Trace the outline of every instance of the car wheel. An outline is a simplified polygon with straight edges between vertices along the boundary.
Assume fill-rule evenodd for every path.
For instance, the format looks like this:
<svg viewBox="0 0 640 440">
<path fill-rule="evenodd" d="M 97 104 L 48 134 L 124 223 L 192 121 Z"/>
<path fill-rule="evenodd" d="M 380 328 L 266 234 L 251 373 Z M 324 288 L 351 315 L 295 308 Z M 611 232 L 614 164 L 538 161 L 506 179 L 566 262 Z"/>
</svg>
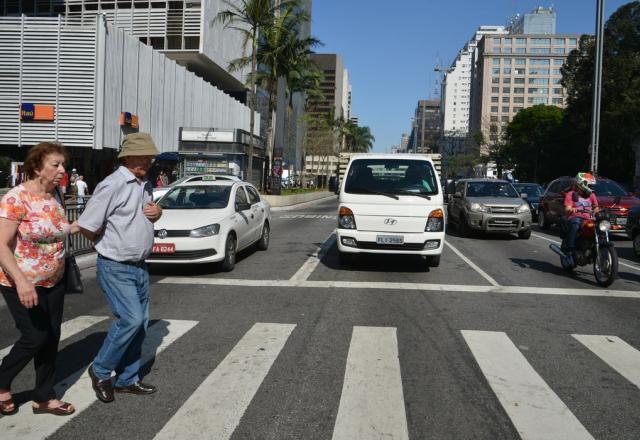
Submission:
<svg viewBox="0 0 640 440">
<path fill-rule="evenodd" d="M 639 257 L 640 257 L 640 232 L 639 232 L 635 234 L 633 238 L 633 248 L 636 256 Z"/>
<path fill-rule="evenodd" d="M 538 224 L 539 228 L 545 230 L 549 228 L 549 224 L 546 218 L 544 211 L 540 208 L 538 211 Z"/>
<path fill-rule="evenodd" d="M 263 227 L 261 236 L 257 244 L 258 249 L 263 251 L 268 249 L 270 238 L 270 230 L 269 223 L 265 222 Z"/>
<path fill-rule="evenodd" d="M 518 238 L 521 239 L 527 240 L 530 238 L 532 230 L 529 228 L 525 230 L 523 230 L 518 232 Z"/>
<path fill-rule="evenodd" d="M 222 262 L 221 267 L 223 271 L 227 272 L 232 271 L 234 267 L 236 262 L 236 258 L 237 246 L 236 239 L 234 235 L 230 234 L 227 238 L 225 245 L 225 256 Z"/>
<path fill-rule="evenodd" d="M 440 259 L 441 255 L 431 255 L 426 257 L 426 263 L 427 267 L 438 267 L 440 264 Z"/>
<path fill-rule="evenodd" d="M 352 263 L 353 263 L 354 258 L 354 254 L 342 252 L 339 252 L 339 260 L 341 265 L 348 265 Z"/>
</svg>

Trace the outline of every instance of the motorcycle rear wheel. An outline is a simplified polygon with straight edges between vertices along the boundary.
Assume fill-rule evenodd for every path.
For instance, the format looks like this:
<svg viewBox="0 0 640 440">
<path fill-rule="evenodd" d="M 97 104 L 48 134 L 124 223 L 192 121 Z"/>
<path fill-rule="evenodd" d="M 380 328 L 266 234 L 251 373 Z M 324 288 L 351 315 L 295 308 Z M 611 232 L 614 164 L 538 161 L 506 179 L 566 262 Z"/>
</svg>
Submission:
<svg viewBox="0 0 640 440">
<path fill-rule="evenodd" d="M 598 284 L 603 287 L 607 287 L 611 285 L 617 276 L 618 268 L 618 258 L 616 249 L 612 246 L 610 247 L 604 247 L 600 248 L 600 261 L 594 258 L 593 266 L 595 278 Z"/>
</svg>

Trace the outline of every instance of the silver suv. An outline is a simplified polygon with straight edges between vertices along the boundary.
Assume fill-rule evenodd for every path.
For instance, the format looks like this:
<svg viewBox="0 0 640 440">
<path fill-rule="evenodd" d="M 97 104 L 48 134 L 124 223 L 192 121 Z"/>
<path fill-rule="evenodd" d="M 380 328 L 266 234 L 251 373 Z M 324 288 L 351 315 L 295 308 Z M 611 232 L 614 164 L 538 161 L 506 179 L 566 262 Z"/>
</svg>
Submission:
<svg viewBox="0 0 640 440">
<path fill-rule="evenodd" d="M 456 224 L 461 235 L 468 236 L 475 230 L 492 233 L 517 233 L 520 239 L 529 239 L 531 232 L 532 215 L 528 204 L 508 181 L 491 179 L 463 179 L 456 182 L 455 191 L 448 207 L 448 221 Z"/>
</svg>

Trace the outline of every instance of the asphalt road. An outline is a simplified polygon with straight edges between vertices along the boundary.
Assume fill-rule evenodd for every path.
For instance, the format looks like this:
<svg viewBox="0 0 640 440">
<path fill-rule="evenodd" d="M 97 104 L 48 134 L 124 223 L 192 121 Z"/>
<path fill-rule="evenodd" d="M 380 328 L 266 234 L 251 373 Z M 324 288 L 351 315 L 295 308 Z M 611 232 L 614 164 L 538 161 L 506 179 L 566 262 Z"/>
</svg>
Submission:
<svg viewBox="0 0 640 440">
<path fill-rule="evenodd" d="M 331 236 L 335 226 L 336 199 L 330 199 L 301 209 L 274 212 L 270 250 L 243 252 L 233 273 L 220 273 L 216 267 L 153 267 L 150 329 L 143 380 L 159 386 L 159 393 L 146 397 L 119 395 L 113 405 L 97 402 L 83 373 L 100 346 L 109 324 L 109 311 L 95 281 L 93 269 L 84 270 L 86 294 L 67 296 L 65 319 L 69 335 L 62 341 L 57 376 L 66 397 L 80 408 L 75 418 L 31 416 L 28 405 L 34 374 L 29 366 L 12 384 L 16 400 L 23 405 L 18 416 L 0 417 L 0 438 L 104 439 L 111 438 L 306 439 L 636 439 L 640 437 L 640 263 L 633 255 L 630 242 L 619 238 L 615 243 L 621 257 L 620 278 L 606 291 L 597 286 L 588 267 L 569 276 L 560 269 L 558 259 L 548 248 L 549 240 L 559 240 L 553 232 L 536 231 L 529 240 L 492 236 L 462 238 L 450 230 L 440 267 L 427 270 L 421 257 L 363 256 L 348 267 L 341 266 Z M 0 310 L 0 349 L 13 343 L 17 335 L 6 307 Z"/>
</svg>

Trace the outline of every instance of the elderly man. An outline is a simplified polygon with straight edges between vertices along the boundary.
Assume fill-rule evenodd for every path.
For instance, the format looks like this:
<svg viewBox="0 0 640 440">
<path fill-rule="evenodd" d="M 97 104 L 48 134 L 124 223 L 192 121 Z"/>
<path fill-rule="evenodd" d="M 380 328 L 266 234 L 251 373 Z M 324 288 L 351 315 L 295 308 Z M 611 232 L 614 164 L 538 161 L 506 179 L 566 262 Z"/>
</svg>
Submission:
<svg viewBox="0 0 640 440">
<path fill-rule="evenodd" d="M 149 273 L 145 261 L 152 249 L 154 238 L 153 223 L 159 219 L 162 213 L 161 208 L 152 202 L 152 186 L 145 178 L 158 152 L 150 135 L 146 133 L 135 133 L 125 136 L 119 156 L 121 166 L 96 186 L 94 193 L 78 221 L 82 234 L 95 241 L 95 248 L 98 253 L 97 262 L 97 280 L 115 317 L 102 347 L 88 370 L 97 398 L 103 402 L 114 401 L 114 392 L 129 393 L 142 395 L 155 393 L 156 387 L 140 382 L 139 375 L 142 342 L 145 336 L 149 318 Z M 111 381 L 111 372 L 116 372 L 115 385 Z"/>
</svg>

